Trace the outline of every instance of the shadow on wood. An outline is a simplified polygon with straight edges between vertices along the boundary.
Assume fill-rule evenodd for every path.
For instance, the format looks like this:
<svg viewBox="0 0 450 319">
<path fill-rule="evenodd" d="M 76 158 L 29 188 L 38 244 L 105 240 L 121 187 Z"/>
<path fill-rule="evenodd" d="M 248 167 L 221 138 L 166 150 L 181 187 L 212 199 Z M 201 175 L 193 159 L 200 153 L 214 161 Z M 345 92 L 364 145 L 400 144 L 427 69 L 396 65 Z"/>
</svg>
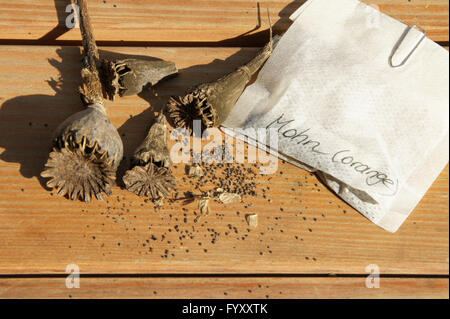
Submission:
<svg viewBox="0 0 450 319">
<path fill-rule="evenodd" d="M 60 48 L 57 52 L 62 61 L 49 59 L 49 63 L 60 71 L 59 79 L 46 80 L 55 92 L 55 95 L 46 95 L 40 94 L 19 96 L 4 102 L 0 109 L 0 147 L 6 149 L 0 156 L 3 161 L 10 162 L 16 162 L 20 164 L 20 172 L 25 178 L 38 177 L 42 186 L 46 188 L 44 181 L 39 175 L 46 161 L 51 145 L 52 132 L 56 129 L 55 123 L 58 123 L 83 108 L 77 93 L 77 81 L 72 80 L 80 78 L 80 74 L 65 64 L 79 54 L 79 48 Z"/>
<path fill-rule="evenodd" d="M 258 3 L 258 25 L 253 29 L 237 37 L 232 38 L 220 41 L 216 43 L 217 46 L 226 47 L 243 46 L 241 47 L 258 46 L 262 46 L 269 41 L 269 23 L 267 15 L 265 11 L 261 11 Z M 288 5 L 279 12 L 280 19 L 272 26 L 274 34 L 282 34 L 287 30 L 292 23 L 289 17 L 307 1 L 305 0 L 296 0 Z M 252 34 L 248 34 L 257 30 L 262 27 L 265 30 Z"/>
<path fill-rule="evenodd" d="M 81 56 L 79 47 L 62 47 L 56 51 L 60 59 L 49 59 L 49 64 L 58 69 L 59 75 L 57 79 L 45 80 L 45 74 L 41 75 L 55 93 L 55 95 L 38 94 L 18 96 L 4 102 L 0 108 L 0 147 L 5 149 L 0 155 L 0 159 L 6 162 L 20 163 L 20 173 L 27 178 L 37 177 L 43 187 L 47 189 L 45 185 L 46 180 L 40 177 L 51 148 L 53 133 L 60 123 L 73 114 L 84 109 L 78 91 L 78 87 L 81 82 L 80 71 L 80 64 Z M 151 60 L 158 60 L 157 58 L 135 55 L 125 55 L 101 50 L 101 56 L 113 59 L 136 58 Z"/>
<path fill-rule="evenodd" d="M 54 28 L 44 35 L 36 40 L 43 42 L 53 41 L 55 40 L 70 30 L 66 26 L 66 19 L 68 14 L 66 11 L 67 6 L 71 4 L 71 0 L 54 0 L 58 23 Z"/>
</svg>

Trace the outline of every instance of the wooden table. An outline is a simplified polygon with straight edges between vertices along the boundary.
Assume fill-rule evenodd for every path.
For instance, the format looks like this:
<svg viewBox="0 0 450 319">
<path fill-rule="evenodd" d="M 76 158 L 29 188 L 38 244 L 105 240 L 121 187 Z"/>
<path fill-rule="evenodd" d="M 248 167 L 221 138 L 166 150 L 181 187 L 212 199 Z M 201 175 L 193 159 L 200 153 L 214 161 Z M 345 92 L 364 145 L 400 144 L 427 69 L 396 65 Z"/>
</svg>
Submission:
<svg viewBox="0 0 450 319">
<path fill-rule="evenodd" d="M 331 193 L 310 174 L 280 161 L 278 173 L 270 177 L 257 176 L 258 190 L 267 187 L 265 196 L 245 197 L 243 203 L 225 205 L 211 202 L 211 214 L 194 223 L 198 209 L 195 203 L 185 206 L 174 204 L 155 211 L 151 203 L 115 186 L 109 199 L 86 204 L 67 200 L 46 189 L 39 175 L 48 154 L 52 132 L 61 121 L 82 108 L 76 91 L 80 81 L 80 37 L 78 29 L 68 30 L 65 26 L 67 1 L 0 0 L 0 298 L 143 298 L 449 298 L 449 168 L 445 169 L 416 209 L 396 234 L 391 234 L 377 227 Z M 127 160 L 144 135 L 146 128 L 169 95 L 182 94 L 186 88 L 206 80 L 213 80 L 249 60 L 265 42 L 268 34 L 265 13 L 268 8 L 278 34 L 289 27 L 288 17 L 305 1 L 260 0 L 261 19 L 259 23 L 256 1 L 240 0 L 225 1 L 179 0 L 170 1 L 106 0 L 89 0 L 90 10 L 102 54 L 115 57 L 123 54 L 160 57 L 175 62 L 180 70 L 179 78 L 158 85 L 159 99 L 150 90 L 134 97 L 121 98 L 107 104 L 110 117 L 125 141 L 125 155 Z M 380 10 L 410 25 L 417 24 L 425 28 L 432 39 L 448 47 L 448 0 L 372 0 L 364 2 L 379 6 Z M 380 289 L 366 289 L 367 265 L 378 264 L 381 274 Z M 67 265 L 76 264 L 81 272 L 80 289 L 66 289 Z M 178 165 L 175 170 L 180 191 L 189 190 L 190 180 L 185 178 L 184 165 Z M 250 228 L 245 221 L 245 214 L 258 213 L 258 228 Z M 119 177 L 128 164 L 126 159 L 119 172 Z"/>
</svg>

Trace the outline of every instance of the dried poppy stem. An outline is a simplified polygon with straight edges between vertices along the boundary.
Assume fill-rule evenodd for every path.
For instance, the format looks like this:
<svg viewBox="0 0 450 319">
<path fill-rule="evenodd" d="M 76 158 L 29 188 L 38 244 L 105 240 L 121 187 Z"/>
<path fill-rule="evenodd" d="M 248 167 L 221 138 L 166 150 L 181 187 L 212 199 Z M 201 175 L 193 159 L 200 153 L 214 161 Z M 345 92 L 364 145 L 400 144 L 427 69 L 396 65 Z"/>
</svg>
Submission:
<svg viewBox="0 0 450 319">
<path fill-rule="evenodd" d="M 92 196 L 102 200 L 102 194 L 111 195 L 111 187 L 114 183 L 116 170 L 123 156 L 123 144 L 117 131 L 107 116 L 102 97 L 102 86 L 99 78 L 98 65 L 98 52 L 88 14 L 86 1 L 80 0 L 75 2 L 80 6 L 80 24 L 83 41 L 84 55 L 81 73 L 83 82 L 80 91 L 83 100 L 88 108 L 71 116 L 62 123 L 56 130 L 53 141 L 53 149 L 46 164 L 41 176 L 50 179 L 47 183 L 48 188 L 58 188 L 58 195 L 63 196 L 67 195 L 72 200 L 79 199 L 89 202 Z"/>
<path fill-rule="evenodd" d="M 211 83 L 201 84 L 190 90 L 185 96 L 179 97 L 172 97 L 167 104 L 169 118 L 175 127 L 180 127 L 188 130 L 192 133 L 194 120 L 200 120 L 203 127 L 209 128 L 219 126 L 225 121 L 254 74 L 259 70 L 272 53 L 274 46 L 280 37 L 275 37 L 264 47 L 257 56 L 248 63 L 242 66 L 235 71 Z"/>
<path fill-rule="evenodd" d="M 98 50 L 93 32 L 92 26 L 88 12 L 87 1 L 85 0 L 76 0 L 75 3 L 79 6 L 80 12 L 80 28 L 82 36 L 82 43 L 84 50 L 84 55 L 82 72 L 83 86 L 80 90 L 84 101 L 87 104 L 94 104 L 103 105 L 103 91 L 98 68 L 100 63 Z"/>
<path fill-rule="evenodd" d="M 103 91 L 110 100 L 114 100 L 115 95 L 125 96 L 139 94 L 145 85 L 149 83 L 153 86 L 161 80 L 179 72 L 173 62 L 163 61 L 150 61 L 138 59 L 128 59 L 113 61 L 104 59 L 100 61 L 98 50 L 89 17 L 87 7 L 87 1 L 83 0 L 77 0 L 80 10 L 80 26 L 83 40 L 82 41 L 85 52 L 86 68 L 83 72 L 85 87 L 82 93 L 88 100 L 86 104 L 100 102 L 102 99 Z M 103 89 L 100 81 L 99 72 L 103 82 Z"/>
</svg>

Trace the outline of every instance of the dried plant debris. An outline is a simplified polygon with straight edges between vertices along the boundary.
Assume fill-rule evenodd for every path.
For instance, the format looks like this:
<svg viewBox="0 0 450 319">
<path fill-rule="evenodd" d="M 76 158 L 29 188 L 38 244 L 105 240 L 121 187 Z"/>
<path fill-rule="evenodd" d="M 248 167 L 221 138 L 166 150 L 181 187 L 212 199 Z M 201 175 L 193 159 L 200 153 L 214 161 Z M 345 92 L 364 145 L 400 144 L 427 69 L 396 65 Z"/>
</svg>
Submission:
<svg viewBox="0 0 450 319">
<path fill-rule="evenodd" d="M 192 203 L 196 201 L 198 199 L 208 199 L 210 198 L 209 193 L 203 192 L 199 193 L 195 193 L 191 191 L 186 191 L 188 192 L 184 192 L 184 197 L 180 196 L 177 192 L 175 198 L 172 198 L 170 202 L 181 201 L 183 205 L 187 205 Z"/>
<path fill-rule="evenodd" d="M 211 210 L 210 211 L 209 203 L 210 199 L 216 199 L 215 195 L 211 197 L 211 192 L 203 192 L 195 193 L 191 191 L 188 191 L 184 193 L 184 197 L 178 196 L 171 200 L 172 202 L 177 201 L 182 201 L 182 204 L 185 205 L 191 204 L 197 200 L 197 204 L 200 211 L 202 215 L 207 215 L 209 214 Z M 178 192 L 177 195 L 179 195 Z"/>
<path fill-rule="evenodd" d="M 54 133 L 53 148 L 41 176 L 50 179 L 47 183 L 47 187 L 59 189 L 58 194 L 62 196 L 67 195 L 71 200 L 80 199 L 88 202 L 94 197 L 102 200 L 102 194 L 111 195 L 111 188 L 114 183 L 116 171 L 123 157 L 123 146 L 122 141 L 116 129 L 106 115 L 106 111 L 103 103 L 101 85 L 98 74 L 97 66 L 98 60 L 98 52 L 93 35 L 87 9 L 86 1 L 80 0 L 76 2 L 80 8 L 80 26 L 83 39 L 84 55 L 81 74 L 83 83 L 80 89 L 84 102 L 88 105 L 86 109 L 71 116 L 62 123 Z"/>
<path fill-rule="evenodd" d="M 192 178 L 195 178 L 204 176 L 203 170 L 199 165 L 193 164 L 195 165 L 190 165 L 188 168 L 188 176 Z"/>
<path fill-rule="evenodd" d="M 254 227 L 256 228 L 258 225 L 258 215 L 256 214 L 248 214 L 244 217 L 246 217 L 246 220 L 249 226 Z"/>
<path fill-rule="evenodd" d="M 160 60 L 151 61 L 140 59 L 125 59 L 116 61 L 102 60 L 101 66 L 103 79 L 105 86 L 105 92 L 109 99 L 113 100 L 117 94 L 122 97 L 139 94 L 147 84 L 153 86 L 163 79 L 176 75 L 178 72 L 176 65 L 172 62 Z"/>
<path fill-rule="evenodd" d="M 223 203 L 224 204 L 234 203 L 237 202 L 241 202 L 241 197 L 239 194 L 224 192 L 220 193 L 219 193 L 217 197 L 219 201 Z"/>
<path fill-rule="evenodd" d="M 200 211 L 201 214 L 206 216 L 209 215 L 210 212 L 209 199 L 205 198 L 198 201 L 198 207 Z"/>
<path fill-rule="evenodd" d="M 169 118 L 173 125 L 178 128 L 184 128 L 193 133 L 193 120 L 200 120 L 203 127 L 206 128 L 216 127 L 222 124 L 226 119 L 252 77 L 261 67 L 270 56 L 273 50 L 274 44 L 279 40 L 277 36 L 272 43 L 272 39 L 256 57 L 244 66 L 212 83 L 201 84 L 188 91 L 185 96 L 171 97 L 167 105 Z"/>
<path fill-rule="evenodd" d="M 136 150 L 133 156 L 131 164 L 131 169 L 126 172 L 123 178 L 124 183 L 127 189 L 139 196 L 151 197 L 155 202 L 163 198 L 167 198 L 172 191 L 176 189 L 175 178 L 172 173 L 171 168 L 172 163 L 170 159 L 170 155 L 167 143 L 167 128 L 162 111 L 154 123 L 151 127 L 147 136 L 142 143 Z"/>
<path fill-rule="evenodd" d="M 164 199 L 165 198 L 161 197 L 159 199 L 154 202 L 155 203 L 155 207 L 158 209 L 164 206 Z"/>
</svg>

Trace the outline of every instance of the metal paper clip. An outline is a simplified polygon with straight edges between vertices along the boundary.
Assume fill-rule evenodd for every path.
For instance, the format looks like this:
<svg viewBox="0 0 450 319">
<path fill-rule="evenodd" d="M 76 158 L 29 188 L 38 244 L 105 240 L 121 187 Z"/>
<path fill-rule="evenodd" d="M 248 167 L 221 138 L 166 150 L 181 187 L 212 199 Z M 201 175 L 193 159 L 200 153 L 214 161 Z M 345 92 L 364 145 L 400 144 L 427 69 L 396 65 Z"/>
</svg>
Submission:
<svg viewBox="0 0 450 319">
<path fill-rule="evenodd" d="M 414 52 L 425 38 L 426 36 L 426 30 L 416 25 L 412 25 L 414 26 L 408 26 L 394 47 L 391 54 L 389 58 L 389 65 L 393 68 L 397 68 L 403 66 L 409 59 Z M 400 64 L 396 65 L 393 64 L 393 58 L 402 43 L 408 34 L 413 28 L 416 28 L 420 30 L 423 34 L 423 35 L 411 51 Z"/>
</svg>

